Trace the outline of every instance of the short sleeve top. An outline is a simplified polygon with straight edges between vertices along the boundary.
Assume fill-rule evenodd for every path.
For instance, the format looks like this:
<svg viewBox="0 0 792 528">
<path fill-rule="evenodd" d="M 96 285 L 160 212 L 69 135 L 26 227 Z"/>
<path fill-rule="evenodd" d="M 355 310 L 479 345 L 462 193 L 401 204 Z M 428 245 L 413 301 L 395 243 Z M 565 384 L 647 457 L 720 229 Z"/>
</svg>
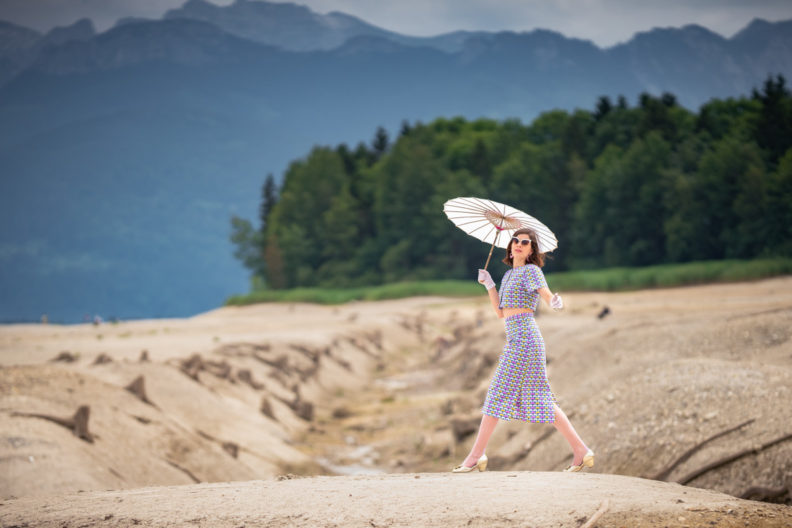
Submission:
<svg viewBox="0 0 792 528">
<path fill-rule="evenodd" d="M 527 264 L 509 270 L 504 274 L 499 292 L 499 308 L 527 308 L 535 311 L 538 304 L 539 296 L 538 290 L 543 287 L 548 287 L 542 269 L 534 264 Z"/>
</svg>

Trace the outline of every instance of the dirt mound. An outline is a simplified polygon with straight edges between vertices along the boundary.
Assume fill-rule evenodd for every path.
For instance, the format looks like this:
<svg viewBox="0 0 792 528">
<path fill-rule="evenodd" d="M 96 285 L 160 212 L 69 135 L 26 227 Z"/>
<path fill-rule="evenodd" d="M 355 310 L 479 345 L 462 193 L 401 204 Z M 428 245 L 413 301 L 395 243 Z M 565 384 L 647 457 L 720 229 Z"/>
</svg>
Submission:
<svg viewBox="0 0 792 528">
<path fill-rule="evenodd" d="M 0 523 L 4 526 L 36 526 L 41 528 L 69 526 L 153 526 L 192 525 L 235 528 L 241 526 L 328 527 L 373 526 L 379 527 L 412 526 L 440 527 L 453 526 L 508 527 L 515 526 L 550 527 L 583 525 L 597 515 L 595 522 L 599 528 L 626 526 L 635 528 L 665 526 L 692 527 L 788 527 L 792 521 L 792 508 L 738 499 L 724 494 L 655 481 L 612 475 L 488 471 L 474 474 L 409 474 L 380 476 L 320 477 L 163 487 L 150 487 L 129 491 L 90 492 L 50 497 L 17 499 L 0 503 Z"/>
</svg>

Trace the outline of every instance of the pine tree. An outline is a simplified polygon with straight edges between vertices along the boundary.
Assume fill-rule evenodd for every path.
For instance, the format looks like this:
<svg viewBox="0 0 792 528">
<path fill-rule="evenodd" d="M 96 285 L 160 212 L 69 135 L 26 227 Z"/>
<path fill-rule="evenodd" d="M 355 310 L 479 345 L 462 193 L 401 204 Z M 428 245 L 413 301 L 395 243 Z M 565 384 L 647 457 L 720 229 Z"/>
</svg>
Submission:
<svg viewBox="0 0 792 528">
<path fill-rule="evenodd" d="M 753 99 L 762 102 L 762 109 L 757 121 L 755 133 L 758 144 L 769 152 L 771 163 L 775 164 L 780 157 L 792 146 L 792 95 L 786 87 L 786 81 L 783 75 L 777 75 L 775 79 L 768 77 L 761 93 L 754 89 L 752 95 Z"/>
<path fill-rule="evenodd" d="M 262 233 L 266 232 L 267 218 L 277 202 L 277 187 L 274 181 L 273 174 L 268 174 L 262 187 L 262 200 L 259 211 L 260 229 Z"/>
<path fill-rule="evenodd" d="M 601 96 L 598 100 L 596 106 L 596 110 L 594 114 L 595 121 L 599 122 L 602 119 L 608 114 L 610 113 L 613 108 L 610 98 L 607 96 Z"/>
<path fill-rule="evenodd" d="M 387 132 L 384 128 L 380 126 L 376 131 L 375 136 L 372 142 L 372 147 L 375 155 L 377 159 L 381 158 L 387 151 L 389 146 L 389 138 Z"/>
</svg>

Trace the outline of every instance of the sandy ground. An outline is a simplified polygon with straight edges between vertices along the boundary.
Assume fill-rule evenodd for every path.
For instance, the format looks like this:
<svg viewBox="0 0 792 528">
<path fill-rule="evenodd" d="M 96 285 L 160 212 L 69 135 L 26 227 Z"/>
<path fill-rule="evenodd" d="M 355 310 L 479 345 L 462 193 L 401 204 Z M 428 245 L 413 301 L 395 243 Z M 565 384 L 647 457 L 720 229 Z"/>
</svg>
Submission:
<svg viewBox="0 0 792 528">
<path fill-rule="evenodd" d="M 105 491 L 35 499 L 20 499 L 0 505 L 0 524 L 8 528 L 35 526 L 45 528 L 112 526 L 287 527 L 390 527 L 399 526 L 444 527 L 453 526 L 496 527 L 560 527 L 580 526 L 603 507 L 604 513 L 595 524 L 600 527 L 685 527 L 700 526 L 735 527 L 788 527 L 792 521 L 792 508 L 737 499 L 724 494 L 666 483 L 613 475 L 488 471 L 483 473 L 458 475 L 431 473 L 380 476 L 322 477 L 142 488 L 127 492 Z"/>
<path fill-rule="evenodd" d="M 186 525 L 223 526 L 464 525 L 579 526 L 609 497 L 609 509 L 596 526 L 790 526 L 792 476 L 792 396 L 792 276 L 754 282 L 620 293 L 565 293 L 566 311 L 540 310 L 537 320 L 546 342 L 550 385 L 583 439 L 598 453 L 594 471 L 573 481 L 559 471 L 571 461 L 569 447 L 551 425 L 501 423 L 488 446 L 490 469 L 481 475 L 451 475 L 446 472 L 463 459 L 473 441 L 481 403 L 503 343 L 503 327 L 484 299 L 416 298 L 328 307 L 304 304 L 225 307 L 187 319 L 133 321 L 98 325 L 0 325 L 0 518 L 1 526 Z M 89 406 L 91 442 L 52 420 L 68 420 L 80 406 Z M 145 399 L 125 388 L 142 376 Z M 326 497 L 326 502 L 305 503 L 306 497 Z M 607 305 L 609 315 L 597 317 Z"/>
</svg>

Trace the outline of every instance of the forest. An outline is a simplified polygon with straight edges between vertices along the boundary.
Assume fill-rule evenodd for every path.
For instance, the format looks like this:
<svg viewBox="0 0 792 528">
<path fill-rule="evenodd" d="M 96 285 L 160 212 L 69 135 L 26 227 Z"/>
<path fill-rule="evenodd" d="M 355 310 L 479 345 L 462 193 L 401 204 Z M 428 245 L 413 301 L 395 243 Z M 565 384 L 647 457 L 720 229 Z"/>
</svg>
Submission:
<svg viewBox="0 0 792 528">
<path fill-rule="evenodd" d="M 369 144 L 319 146 L 289 165 L 278 185 L 271 174 L 264 179 L 257 223 L 235 216 L 231 218 L 231 236 L 236 256 L 251 272 L 254 289 L 366 286 L 406 280 L 475 279 L 477 269 L 484 265 L 489 247 L 455 227 L 443 213 L 443 202 L 458 196 L 476 196 L 506 203 L 539 219 L 555 233 L 560 246 L 547 257 L 545 271 L 585 270 L 618 266 L 640 266 L 708 260 L 792 256 L 792 96 L 783 76 L 770 76 L 747 97 L 709 101 L 694 112 L 679 105 L 674 94 L 641 94 L 633 107 L 625 97 L 599 97 L 593 110 L 547 110 L 527 125 L 517 120 L 440 118 L 428 123 L 404 121 L 395 139 L 380 127 Z M 490 268 L 502 273 L 503 250 L 496 249 Z"/>
</svg>

